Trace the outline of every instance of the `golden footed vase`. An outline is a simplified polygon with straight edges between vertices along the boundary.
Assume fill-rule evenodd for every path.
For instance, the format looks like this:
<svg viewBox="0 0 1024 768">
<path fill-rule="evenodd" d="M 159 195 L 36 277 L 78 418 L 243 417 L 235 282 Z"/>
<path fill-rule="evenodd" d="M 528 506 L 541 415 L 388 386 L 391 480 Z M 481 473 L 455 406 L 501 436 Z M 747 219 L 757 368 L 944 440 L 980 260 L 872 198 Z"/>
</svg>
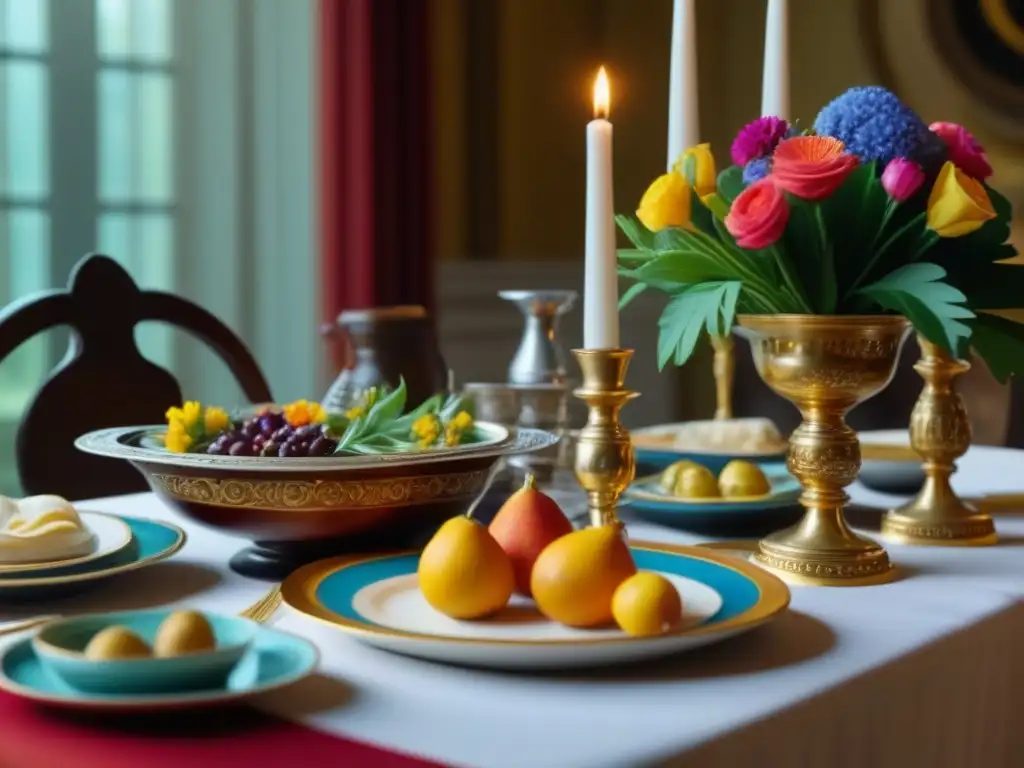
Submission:
<svg viewBox="0 0 1024 768">
<path fill-rule="evenodd" d="M 860 586 L 888 582 L 895 576 L 886 551 L 879 544 L 852 531 L 845 521 L 844 508 L 849 499 L 844 489 L 857 478 L 862 460 L 858 435 L 844 422 L 847 411 L 881 391 L 893 378 L 898 357 L 911 325 L 903 318 L 896 316 L 742 315 L 737 322 L 748 331 L 754 362 L 759 375 L 774 392 L 794 403 L 804 421 L 791 435 L 787 466 L 803 487 L 800 502 L 807 512 L 797 525 L 762 539 L 753 560 L 790 583 L 818 586 Z"/>
<path fill-rule="evenodd" d="M 981 546 L 995 544 L 997 540 L 992 516 L 981 513 L 961 500 L 951 488 L 950 479 L 956 468 L 955 461 L 966 453 L 971 443 L 971 427 L 963 401 L 955 389 L 954 378 L 970 369 L 969 363 L 954 358 L 939 347 L 919 336 L 918 340 L 923 354 L 914 367 L 924 380 L 925 386 L 912 412 L 910 424 L 911 447 L 922 457 L 925 481 L 918 495 L 906 504 L 889 512 L 882 520 L 882 533 L 885 538 L 898 543 L 916 545 Z"/>
<path fill-rule="evenodd" d="M 616 520 L 616 507 L 623 491 L 633 482 L 636 472 L 634 451 L 629 433 L 621 425 L 619 415 L 621 408 L 639 394 L 625 388 L 625 377 L 634 350 L 620 349 L 581 349 L 572 351 L 582 371 L 582 385 L 573 393 L 588 406 L 588 419 L 577 440 L 575 460 L 575 473 L 580 484 L 587 494 L 590 523 L 595 526 L 610 524 Z"/>
</svg>

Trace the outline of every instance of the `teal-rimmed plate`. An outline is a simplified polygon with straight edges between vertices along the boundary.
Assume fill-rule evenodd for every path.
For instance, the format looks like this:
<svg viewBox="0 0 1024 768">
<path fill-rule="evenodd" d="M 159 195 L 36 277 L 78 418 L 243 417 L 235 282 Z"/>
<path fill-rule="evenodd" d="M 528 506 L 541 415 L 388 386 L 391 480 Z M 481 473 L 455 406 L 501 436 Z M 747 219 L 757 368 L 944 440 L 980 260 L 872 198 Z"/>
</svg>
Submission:
<svg viewBox="0 0 1024 768">
<path fill-rule="evenodd" d="M 789 442 L 781 438 L 777 445 L 767 446 L 764 450 L 749 452 L 733 452 L 708 448 L 687 447 L 679 445 L 677 435 L 681 429 L 692 423 L 680 422 L 681 423 L 662 424 L 631 430 L 635 456 L 638 465 L 651 472 L 658 472 L 679 461 L 688 460 L 704 465 L 711 471 L 717 474 L 732 460 L 742 460 L 756 463 L 775 462 L 785 457 Z"/>
<path fill-rule="evenodd" d="M 205 690 L 155 694 L 92 694 L 76 690 L 43 666 L 33 648 L 31 639 L 25 639 L 9 646 L 0 659 L 0 689 L 36 702 L 68 709 L 113 712 L 149 712 L 219 706 L 233 703 L 289 685 L 311 674 L 318 664 L 319 655 L 315 646 L 307 640 L 273 629 L 258 627 L 250 649 L 228 678 L 226 684 Z"/>
<path fill-rule="evenodd" d="M 60 596 L 85 588 L 98 581 L 120 574 L 136 570 L 166 559 L 178 552 L 186 542 L 186 534 L 181 528 L 166 522 L 138 518 L 120 517 L 132 530 L 132 543 L 108 558 L 76 565 L 55 568 L 51 570 L 33 572 L 31 576 L 15 574 L 0 577 L 0 600 L 21 600 Z"/>
<path fill-rule="evenodd" d="M 659 474 L 636 480 L 623 494 L 630 510 L 639 516 L 662 525 L 686 529 L 693 527 L 707 528 L 717 524 L 742 523 L 751 519 L 777 515 L 786 510 L 795 510 L 801 490 L 799 482 L 788 471 L 784 463 L 776 462 L 760 465 L 770 485 L 770 492 L 762 496 L 703 499 L 695 500 L 679 499 L 664 492 L 659 485 Z"/>
<path fill-rule="evenodd" d="M 295 610 L 333 626 L 367 644 L 393 652 L 444 663 L 500 669 L 560 669 L 605 666 L 637 662 L 682 652 L 739 634 L 768 621 L 788 606 L 791 593 L 782 581 L 755 566 L 708 550 L 632 541 L 630 548 L 638 569 L 661 572 L 678 588 L 684 604 L 685 619 L 679 630 L 653 638 L 633 638 L 615 628 L 587 630 L 564 627 L 543 617 L 530 601 L 518 598 L 495 617 L 471 622 L 453 620 L 432 609 L 423 598 L 416 579 L 419 552 L 337 558 L 314 563 L 295 572 L 282 584 L 283 601 Z"/>
</svg>

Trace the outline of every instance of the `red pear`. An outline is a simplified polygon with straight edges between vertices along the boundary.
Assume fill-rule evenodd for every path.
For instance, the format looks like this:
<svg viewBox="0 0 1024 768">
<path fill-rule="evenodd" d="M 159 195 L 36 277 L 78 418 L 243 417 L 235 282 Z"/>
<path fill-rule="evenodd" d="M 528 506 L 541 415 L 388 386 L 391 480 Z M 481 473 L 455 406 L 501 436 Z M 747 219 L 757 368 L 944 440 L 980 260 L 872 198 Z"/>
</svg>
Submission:
<svg viewBox="0 0 1024 768">
<path fill-rule="evenodd" d="M 552 542 L 573 531 L 573 527 L 556 502 L 535 487 L 533 476 L 528 474 L 524 486 L 508 498 L 489 526 L 489 531 L 511 560 L 515 574 L 516 590 L 520 595 L 531 596 L 530 583 L 533 566 L 542 551 Z"/>
</svg>

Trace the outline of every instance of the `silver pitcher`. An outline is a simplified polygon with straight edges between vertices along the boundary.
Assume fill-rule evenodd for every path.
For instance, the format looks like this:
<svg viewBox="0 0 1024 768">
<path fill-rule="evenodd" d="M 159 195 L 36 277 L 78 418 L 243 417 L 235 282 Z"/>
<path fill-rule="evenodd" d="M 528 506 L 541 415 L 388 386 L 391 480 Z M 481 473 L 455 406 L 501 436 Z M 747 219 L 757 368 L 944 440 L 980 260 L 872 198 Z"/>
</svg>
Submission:
<svg viewBox="0 0 1024 768">
<path fill-rule="evenodd" d="M 567 377 L 565 356 L 557 337 L 557 328 L 560 317 L 574 306 L 578 295 L 576 291 L 566 290 L 515 290 L 498 292 L 501 298 L 515 303 L 526 318 L 524 333 L 509 368 L 508 381 L 513 384 L 545 384 L 564 383 Z"/>
</svg>

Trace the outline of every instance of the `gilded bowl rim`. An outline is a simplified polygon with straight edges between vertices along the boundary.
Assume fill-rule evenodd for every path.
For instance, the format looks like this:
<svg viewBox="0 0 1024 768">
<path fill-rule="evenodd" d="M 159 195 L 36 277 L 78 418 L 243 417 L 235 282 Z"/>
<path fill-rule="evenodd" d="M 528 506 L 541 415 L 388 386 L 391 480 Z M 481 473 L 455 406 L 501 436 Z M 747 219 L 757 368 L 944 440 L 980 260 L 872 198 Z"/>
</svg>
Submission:
<svg viewBox="0 0 1024 768">
<path fill-rule="evenodd" d="M 125 459 L 135 464 L 160 465 L 182 468 L 215 469 L 251 473 L 277 472 L 286 473 L 306 473 L 318 471 L 334 471 L 429 465 L 443 462 L 528 453 L 550 447 L 559 441 L 560 436 L 543 430 L 528 428 L 510 428 L 494 423 L 477 421 L 476 427 L 494 436 L 492 440 L 466 445 L 437 448 L 422 452 L 357 456 L 295 457 L 239 457 L 202 454 L 173 453 L 126 443 L 130 440 L 166 428 L 162 425 L 119 427 L 93 431 L 79 437 L 75 442 L 76 448 L 86 453 L 109 458 Z"/>
</svg>

